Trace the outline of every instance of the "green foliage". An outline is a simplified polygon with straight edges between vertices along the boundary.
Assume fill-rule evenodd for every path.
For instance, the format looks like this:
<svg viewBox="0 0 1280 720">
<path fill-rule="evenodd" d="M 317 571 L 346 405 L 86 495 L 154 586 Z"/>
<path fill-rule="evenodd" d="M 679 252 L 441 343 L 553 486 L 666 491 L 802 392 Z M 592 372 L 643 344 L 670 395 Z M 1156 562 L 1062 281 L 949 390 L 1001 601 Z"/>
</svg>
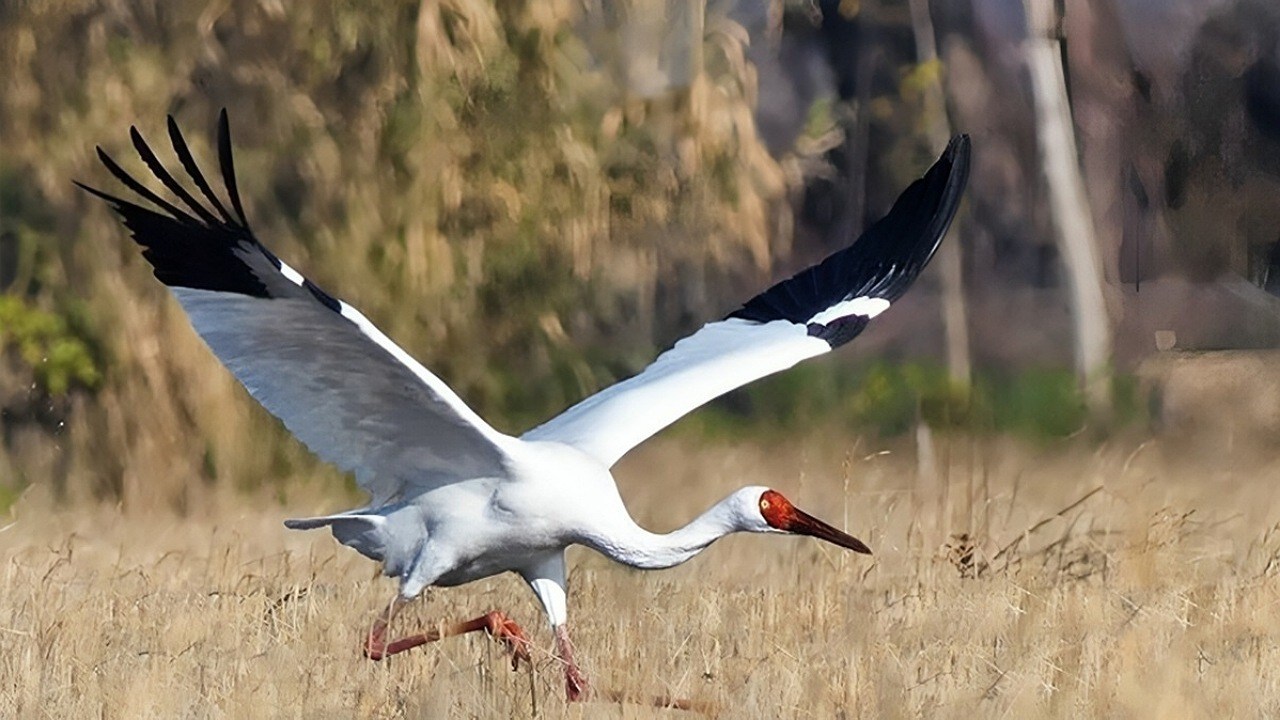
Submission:
<svg viewBox="0 0 1280 720">
<path fill-rule="evenodd" d="M 817 99 L 809 106 L 803 131 L 805 137 L 814 138 L 819 138 L 836 129 L 837 125 L 835 115 L 834 100 L 830 97 L 825 96 Z"/>
<path fill-rule="evenodd" d="M 1002 433 L 1038 442 L 1072 436 L 1091 421 L 1072 372 L 1064 370 L 1031 369 L 1010 373 L 980 373 L 969 390 L 953 384 L 945 368 L 930 363 L 874 361 L 857 370 L 844 370 L 820 363 L 800 366 L 737 391 L 681 425 L 687 431 L 718 439 L 759 432 L 771 434 L 822 423 L 835 423 L 885 436 L 902 435 L 922 421 L 933 428 L 981 433 Z M 1143 415 L 1136 378 L 1118 375 L 1114 387 L 1115 411 L 1109 421 L 1113 427 L 1142 421 Z"/>
<path fill-rule="evenodd" d="M 1079 431 L 1087 422 L 1087 411 L 1073 372 L 1062 370 L 1030 369 L 1006 376 L 988 376 L 982 381 L 983 393 L 990 403 L 988 420 L 994 429 L 1038 439 L 1065 437 Z"/>
<path fill-rule="evenodd" d="M 1148 405 L 1137 377 L 1133 375 L 1113 374 L 1112 379 L 1112 403 L 1111 410 L 1113 423 L 1117 426 L 1130 425 L 1146 421 L 1148 417 Z"/>
<path fill-rule="evenodd" d="M 873 428 L 882 435 L 895 435 L 908 431 L 918 421 L 924 421 L 935 428 L 962 428 L 970 425 L 975 416 L 975 410 L 983 406 L 983 397 L 955 384 L 945 369 L 937 365 L 917 363 L 900 364 L 878 360 L 856 377 L 847 401 L 848 415 L 853 422 L 861 426 Z"/>
<path fill-rule="evenodd" d="M 100 366 L 81 322 L 36 308 L 17 296 L 0 296 L 0 349 L 15 351 L 23 363 L 29 368 L 41 390 L 54 397 L 65 395 L 73 386 L 95 389 L 103 379 Z"/>
<path fill-rule="evenodd" d="M 26 485 L 25 483 L 11 483 L 0 483 L 0 514 L 7 515 L 12 507 L 21 497 Z"/>
<path fill-rule="evenodd" d="M 921 96 L 928 92 L 930 88 L 942 82 L 944 68 L 940 59 L 936 58 L 930 61 L 917 64 L 909 69 L 903 76 L 900 85 L 900 92 L 905 97 L 916 97 Z"/>
</svg>

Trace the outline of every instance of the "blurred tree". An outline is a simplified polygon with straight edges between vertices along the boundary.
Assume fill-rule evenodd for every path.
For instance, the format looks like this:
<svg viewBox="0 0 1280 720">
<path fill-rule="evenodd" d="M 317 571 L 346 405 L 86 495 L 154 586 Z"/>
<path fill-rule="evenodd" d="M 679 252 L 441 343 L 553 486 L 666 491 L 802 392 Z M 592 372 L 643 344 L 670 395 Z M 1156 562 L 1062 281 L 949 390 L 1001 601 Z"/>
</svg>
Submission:
<svg viewBox="0 0 1280 720">
<path fill-rule="evenodd" d="M 571 1 L 395 0 L 372 12 L 359 3 L 283 6 L 271 0 L 118 3 L 75 0 L 61 4 L 0 4 L 0 138 L 0 289 L 18 298 L 18 306 L 63 317 L 81 299 L 84 323 L 59 326 L 103 339 L 105 366 L 95 402 L 69 402 L 68 437 L 47 437 L 45 447 L 61 447 L 81 490 L 133 503 L 193 507 L 194 478 L 264 483 L 321 470 L 218 369 L 106 211 L 75 193 L 68 180 L 102 181 L 92 148 L 99 143 L 124 163 L 136 163 L 125 130 L 134 123 L 153 140 L 163 136 L 163 115 L 175 113 L 207 169 L 216 108 L 230 107 L 242 193 L 262 239 L 325 287 L 346 297 L 497 424 L 516 431 L 639 367 L 697 323 L 728 310 L 733 299 L 772 275 L 771 212 L 784 192 L 778 169 L 753 134 L 742 43 L 728 26 L 705 27 L 692 15 L 679 37 L 687 83 L 678 124 L 667 125 L 628 104 L 580 34 L 583 7 Z M 54 335 L 49 386 L 84 395 L 82 365 Z"/>
<path fill-rule="evenodd" d="M 1034 94 L 1041 157 L 1048 186 L 1053 226 L 1069 276 L 1075 332 L 1077 373 L 1090 411 L 1104 417 L 1110 403 L 1111 381 L 1111 323 L 1102 289 L 1103 279 L 1092 215 L 1080 171 L 1070 104 L 1062 59 L 1060 6 L 1053 0 L 1024 0 L 1028 25 L 1026 57 Z"/>
</svg>

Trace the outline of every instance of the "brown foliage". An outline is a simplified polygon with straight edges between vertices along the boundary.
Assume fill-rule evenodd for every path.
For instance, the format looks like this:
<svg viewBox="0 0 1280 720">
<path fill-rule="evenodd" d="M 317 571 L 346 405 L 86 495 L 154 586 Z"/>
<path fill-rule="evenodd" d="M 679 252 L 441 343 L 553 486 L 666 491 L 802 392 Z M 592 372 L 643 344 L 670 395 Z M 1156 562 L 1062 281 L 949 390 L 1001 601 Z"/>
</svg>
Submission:
<svg viewBox="0 0 1280 720">
<path fill-rule="evenodd" d="M 576 3 L 384 2 L 375 13 L 363 4 L 282 5 L 265 0 L 218 2 L 84 2 L 8 4 L 1 12 L 0 198 L 18 198 L 2 211 L 17 228 L 6 240 L 36 269 L 8 279 L 4 290 L 47 308 L 80 302 L 86 309 L 88 341 L 100 350 L 104 382 L 91 401 L 71 404 L 65 435 L 47 440 L 71 457 L 54 481 L 65 493 L 184 508 L 203 480 L 256 484 L 324 472 L 242 393 L 201 344 L 106 208 L 72 188 L 71 180 L 110 184 L 92 154 L 95 144 L 140 169 L 127 142 L 130 124 L 161 145 L 165 113 L 175 114 L 205 167 L 216 167 L 210 145 L 217 108 L 229 107 L 242 194 L 254 229 L 275 252 L 327 289 L 356 305 L 503 429 L 517 431 L 637 367 L 691 322 L 728 311 L 719 288 L 743 273 L 760 283 L 770 263 L 766 209 L 782 195 L 777 168 L 753 139 L 745 66 L 731 62 L 734 38 L 715 37 L 704 74 L 672 101 L 631 100 L 619 93 L 576 32 Z M 17 459 L 17 486 L 44 472 Z"/>
</svg>

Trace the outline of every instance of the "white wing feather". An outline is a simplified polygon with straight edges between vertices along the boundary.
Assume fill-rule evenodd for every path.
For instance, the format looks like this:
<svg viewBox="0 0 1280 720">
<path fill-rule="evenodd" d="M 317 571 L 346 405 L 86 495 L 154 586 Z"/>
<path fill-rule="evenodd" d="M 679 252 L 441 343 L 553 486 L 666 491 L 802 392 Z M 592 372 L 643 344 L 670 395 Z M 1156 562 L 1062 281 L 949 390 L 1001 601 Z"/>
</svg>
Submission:
<svg viewBox="0 0 1280 720">
<path fill-rule="evenodd" d="M 497 475 L 504 464 L 503 436 L 485 423 L 442 382 L 359 316 L 363 323 L 356 323 L 308 298 L 262 298 L 178 287 L 172 289 L 207 345 L 256 399 L 316 455 L 356 475 L 357 481 L 371 496 L 372 507 L 394 502 L 410 491 L 457 479 Z"/>
<path fill-rule="evenodd" d="M 598 392 L 523 436 L 527 440 L 549 440 L 571 444 L 610 467 L 631 448 L 694 409 L 728 391 L 831 350 L 830 343 L 808 334 L 805 326 L 782 320 L 764 323 L 732 318 L 708 324 L 679 342 L 638 375 Z"/>
</svg>

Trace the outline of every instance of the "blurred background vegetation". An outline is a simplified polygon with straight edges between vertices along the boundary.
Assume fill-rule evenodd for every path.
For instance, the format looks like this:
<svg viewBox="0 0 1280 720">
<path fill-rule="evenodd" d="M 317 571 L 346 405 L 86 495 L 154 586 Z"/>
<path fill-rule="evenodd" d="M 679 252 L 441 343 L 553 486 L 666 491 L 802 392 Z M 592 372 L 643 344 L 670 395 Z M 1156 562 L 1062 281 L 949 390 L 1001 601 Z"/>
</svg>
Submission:
<svg viewBox="0 0 1280 720">
<path fill-rule="evenodd" d="M 934 266 L 911 293 L 849 350 L 734 394 L 680 425 L 687 432 L 781 436 L 822 425 L 849 433 L 901 434 L 922 427 L 951 432 L 1012 433 L 1044 440 L 1118 428 L 1149 413 L 1136 376 L 1162 330 L 1182 348 L 1273 348 L 1280 340 L 1272 256 L 1280 231 L 1280 34 L 1276 8 L 1260 0 L 1081 0 L 1061 21 L 1065 71 L 1107 303 L 1110 406 L 1102 418 L 1084 401 L 1072 330 L 1071 284 L 1053 235 L 1022 46 L 1029 35 L 1022 2 L 906 2 L 410 0 L 292 4 L 269 0 L 62 0 L 0 4 L 0 509 L 32 483 L 48 483 L 61 496 L 185 510 L 211 486 L 270 487 L 304 475 L 342 485 L 335 471 L 316 462 L 241 390 L 204 347 L 106 207 L 73 188 L 71 180 L 111 186 L 93 154 L 96 144 L 138 170 L 126 137 L 131 124 L 162 146 L 164 115 L 173 113 L 207 169 L 218 108 L 229 108 L 242 197 L 258 235 L 289 263 L 360 309 L 503 431 L 519 432 L 613 381 L 636 372 L 672 342 L 779 278 L 846 244 L 935 158 L 940 133 L 970 132 L 977 150 L 968 199 L 949 243 L 958 255 L 951 275 Z M 961 336 L 973 370 L 958 378 L 946 339 L 946 297 L 963 299 Z"/>
</svg>

